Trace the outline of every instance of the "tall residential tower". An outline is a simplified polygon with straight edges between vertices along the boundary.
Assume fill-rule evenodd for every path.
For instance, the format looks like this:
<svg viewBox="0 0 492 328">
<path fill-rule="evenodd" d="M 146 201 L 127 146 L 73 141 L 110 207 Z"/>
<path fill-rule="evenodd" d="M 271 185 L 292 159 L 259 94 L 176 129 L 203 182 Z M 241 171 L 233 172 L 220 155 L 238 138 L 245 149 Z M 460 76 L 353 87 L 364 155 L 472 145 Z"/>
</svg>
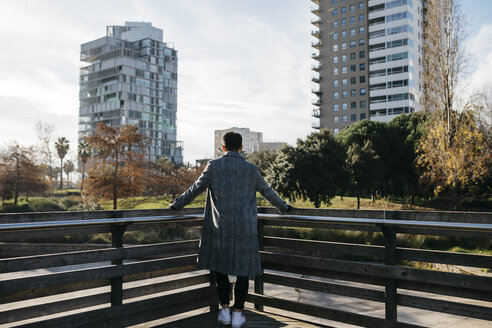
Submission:
<svg viewBox="0 0 492 328">
<path fill-rule="evenodd" d="M 317 40 L 312 44 L 316 50 L 311 57 L 317 62 L 312 66 L 315 72 L 313 93 L 318 97 L 313 102 L 313 116 L 320 119 L 312 127 L 319 128 L 328 128 L 336 134 L 343 128 L 357 121 L 368 119 L 387 122 L 401 113 L 410 113 L 421 109 L 422 85 L 422 63 L 423 57 L 422 30 L 423 5 L 421 0 L 311 0 L 315 5 L 311 12 L 316 16 L 312 23 L 315 27 L 312 34 Z"/>
<path fill-rule="evenodd" d="M 89 64 L 80 69 L 80 77 L 79 138 L 91 134 L 100 121 L 115 128 L 127 124 L 138 125 L 140 133 L 147 135 L 149 144 L 150 156 L 154 160 L 160 157 L 165 157 L 174 162 L 183 163 L 182 142 L 176 140 L 177 84 L 177 53 L 173 44 L 163 43 L 163 31 L 145 22 L 125 22 L 125 26 L 108 26 L 106 36 L 81 45 L 81 60 Z"/>
</svg>

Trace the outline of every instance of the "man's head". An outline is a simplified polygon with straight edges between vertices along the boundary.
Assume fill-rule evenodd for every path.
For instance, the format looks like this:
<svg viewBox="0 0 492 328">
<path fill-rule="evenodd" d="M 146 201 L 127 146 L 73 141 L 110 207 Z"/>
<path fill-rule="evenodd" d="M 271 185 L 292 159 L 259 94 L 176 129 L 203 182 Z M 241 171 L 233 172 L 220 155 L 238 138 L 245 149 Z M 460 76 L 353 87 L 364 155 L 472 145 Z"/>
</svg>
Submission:
<svg viewBox="0 0 492 328">
<path fill-rule="evenodd" d="M 231 151 L 240 152 L 242 149 L 242 138 L 240 134 L 235 132 L 227 132 L 223 137 L 223 150 L 226 151 Z"/>
</svg>

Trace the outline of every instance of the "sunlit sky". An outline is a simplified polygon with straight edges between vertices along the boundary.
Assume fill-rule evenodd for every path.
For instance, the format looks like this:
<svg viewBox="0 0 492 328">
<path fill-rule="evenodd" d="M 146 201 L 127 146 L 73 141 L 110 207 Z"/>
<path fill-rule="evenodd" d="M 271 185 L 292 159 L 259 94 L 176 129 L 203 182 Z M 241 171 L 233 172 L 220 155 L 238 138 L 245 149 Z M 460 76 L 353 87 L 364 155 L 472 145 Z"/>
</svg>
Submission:
<svg viewBox="0 0 492 328">
<path fill-rule="evenodd" d="M 187 162 L 213 157 L 213 130 L 236 126 L 262 132 L 266 141 L 282 141 L 294 144 L 297 138 L 303 138 L 311 132 L 311 64 L 311 12 L 312 3 L 307 0 L 137 0 L 78 1 L 68 0 L 14 0 L 0 0 L 0 148 L 15 140 L 26 145 L 37 143 L 34 127 L 38 120 L 55 125 L 55 137 L 62 136 L 68 137 L 72 145 L 71 157 L 75 158 L 77 138 L 79 68 L 85 64 L 79 61 L 80 44 L 105 36 L 106 25 L 123 25 L 125 21 L 146 21 L 164 30 L 164 41 L 174 43 L 179 58 L 178 79 L 178 139 L 184 141 L 184 157 Z M 469 23 L 466 49 L 472 55 L 464 89 L 467 93 L 492 84 L 492 0 L 462 0 L 463 11 Z"/>
</svg>

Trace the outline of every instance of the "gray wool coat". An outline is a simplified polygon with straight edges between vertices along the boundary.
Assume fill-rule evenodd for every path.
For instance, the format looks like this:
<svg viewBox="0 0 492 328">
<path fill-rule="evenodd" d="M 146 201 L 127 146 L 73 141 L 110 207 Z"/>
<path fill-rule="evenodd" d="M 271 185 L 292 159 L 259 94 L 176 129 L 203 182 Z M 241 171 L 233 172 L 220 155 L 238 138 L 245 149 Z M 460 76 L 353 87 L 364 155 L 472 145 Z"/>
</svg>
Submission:
<svg viewBox="0 0 492 328">
<path fill-rule="evenodd" d="M 210 161 L 201 175 L 193 185 L 173 202 L 172 206 L 177 210 L 181 209 L 206 189 L 208 188 L 197 267 L 199 269 L 207 269 L 225 274 L 237 276 L 257 276 L 262 274 L 258 243 L 256 191 L 260 192 L 267 200 L 281 212 L 285 212 L 288 208 L 286 204 L 266 182 L 255 165 L 248 162 L 237 152 L 230 151 L 220 158 Z"/>
</svg>

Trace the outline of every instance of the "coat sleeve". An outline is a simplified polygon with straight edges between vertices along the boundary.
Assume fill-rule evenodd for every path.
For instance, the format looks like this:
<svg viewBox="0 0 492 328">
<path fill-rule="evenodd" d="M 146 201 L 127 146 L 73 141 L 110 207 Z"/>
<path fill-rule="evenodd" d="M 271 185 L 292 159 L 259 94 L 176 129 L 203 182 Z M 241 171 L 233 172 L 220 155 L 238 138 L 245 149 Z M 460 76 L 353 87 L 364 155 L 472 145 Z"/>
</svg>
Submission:
<svg viewBox="0 0 492 328">
<path fill-rule="evenodd" d="M 200 194 L 207 188 L 211 185 L 211 173 L 210 162 L 205 168 L 200 177 L 196 180 L 192 186 L 176 199 L 171 205 L 173 207 L 177 210 L 181 209 L 192 201 L 196 197 Z"/>
<path fill-rule="evenodd" d="M 256 169 L 256 190 L 270 202 L 270 204 L 277 208 L 281 213 L 286 212 L 288 209 L 286 202 L 282 200 L 269 184 L 267 183 L 261 175 L 258 169 Z"/>
</svg>

